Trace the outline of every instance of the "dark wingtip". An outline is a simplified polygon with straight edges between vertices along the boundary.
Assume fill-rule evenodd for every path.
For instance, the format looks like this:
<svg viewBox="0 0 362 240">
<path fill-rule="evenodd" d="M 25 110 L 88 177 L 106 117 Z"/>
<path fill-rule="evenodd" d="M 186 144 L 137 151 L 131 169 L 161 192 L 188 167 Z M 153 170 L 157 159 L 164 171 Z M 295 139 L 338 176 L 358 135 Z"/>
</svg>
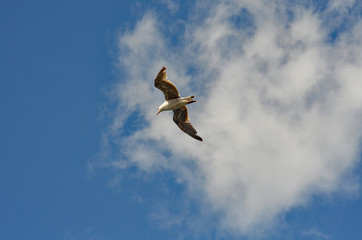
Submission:
<svg viewBox="0 0 362 240">
<path fill-rule="evenodd" d="M 192 137 L 194 137 L 194 138 L 202 142 L 203 142 L 203 140 L 200 136 L 196 135 Z"/>
<path fill-rule="evenodd" d="M 161 70 L 159 72 L 157 77 L 159 77 L 161 73 L 162 74 L 166 69 L 167 68 L 163 66 Z"/>
</svg>

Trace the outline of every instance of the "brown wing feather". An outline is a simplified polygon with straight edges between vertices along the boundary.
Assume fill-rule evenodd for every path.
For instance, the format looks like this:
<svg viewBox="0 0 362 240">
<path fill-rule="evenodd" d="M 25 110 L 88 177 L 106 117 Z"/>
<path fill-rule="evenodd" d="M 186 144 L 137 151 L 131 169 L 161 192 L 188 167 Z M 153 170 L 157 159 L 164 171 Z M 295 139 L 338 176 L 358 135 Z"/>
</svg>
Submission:
<svg viewBox="0 0 362 240">
<path fill-rule="evenodd" d="M 167 100 L 173 99 L 178 98 L 180 98 L 179 93 L 175 85 L 167 79 L 166 69 L 164 66 L 160 71 L 155 79 L 154 83 L 155 87 L 159 89 L 164 93 L 166 101 Z"/>
<path fill-rule="evenodd" d="M 200 141 L 203 141 L 201 137 L 196 134 L 197 132 L 190 122 L 189 121 L 188 115 L 188 111 L 186 106 L 180 108 L 172 111 L 174 112 L 173 120 L 182 131 L 194 138 Z"/>
</svg>

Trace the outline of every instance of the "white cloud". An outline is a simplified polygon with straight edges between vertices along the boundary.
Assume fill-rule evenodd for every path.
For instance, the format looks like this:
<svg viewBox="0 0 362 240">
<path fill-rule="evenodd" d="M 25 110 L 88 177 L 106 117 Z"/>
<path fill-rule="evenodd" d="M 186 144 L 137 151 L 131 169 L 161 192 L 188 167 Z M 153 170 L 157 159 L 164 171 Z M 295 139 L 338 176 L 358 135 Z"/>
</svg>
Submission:
<svg viewBox="0 0 362 240">
<path fill-rule="evenodd" d="M 342 8 L 352 7 L 353 5 L 356 1 L 354 0 L 332 0 L 334 1 L 329 1 L 331 2 L 330 5 L 331 8 L 337 8 L 342 9 L 340 8 L 344 9 Z"/>
<path fill-rule="evenodd" d="M 362 44 L 362 18 L 355 19 L 351 28 L 341 33 L 334 42 L 328 41 L 333 24 L 326 24 L 328 13 L 315 11 L 310 7 L 296 6 L 287 6 L 286 1 L 225 1 L 221 4 L 206 0 L 210 10 L 204 19 L 190 17 L 186 23 L 182 46 L 173 46 L 167 31 L 167 23 L 158 22 L 155 14 L 147 13 L 132 30 L 121 34 L 119 63 L 124 73 L 114 95 L 119 102 L 110 132 L 117 132 L 123 128 L 131 114 L 136 112 L 140 120 L 131 135 L 117 139 L 122 156 L 121 162 L 127 162 L 127 166 L 136 165 L 144 172 L 173 171 L 177 179 L 188 187 L 189 197 L 198 199 L 209 211 L 220 214 L 221 229 L 235 235 L 257 234 L 275 225 L 282 215 L 292 207 L 305 205 L 312 196 L 351 190 L 350 179 L 344 178 L 359 160 L 362 131 Z M 190 106 L 190 117 L 193 124 L 205 141 L 201 143 L 195 141 L 180 131 L 172 121 L 172 113 L 163 113 L 155 117 L 156 110 L 163 100 L 163 94 L 153 86 L 154 77 L 164 64 L 168 69 L 168 76 L 178 87 L 182 95 L 195 95 L 198 102 Z M 342 18 L 349 6 L 335 0 L 325 11 L 337 11 L 338 18 Z M 193 76 L 187 73 L 191 66 L 194 70 Z M 194 6 L 202 8 L 202 1 Z M 242 18 L 244 22 L 238 22 L 235 17 Z M 293 18 L 288 17 L 292 12 Z"/>
<path fill-rule="evenodd" d="M 170 0 L 158 0 L 160 3 L 165 5 L 172 14 L 178 11 L 179 7 L 179 5 L 178 1 Z"/>
<path fill-rule="evenodd" d="M 314 229 L 311 229 L 307 231 L 303 231 L 302 234 L 305 236 L 309 238 L 322 239 L 330 239 L 330 238 L 327 234 L 323 233 L 318 230 Z"/>
</svg>

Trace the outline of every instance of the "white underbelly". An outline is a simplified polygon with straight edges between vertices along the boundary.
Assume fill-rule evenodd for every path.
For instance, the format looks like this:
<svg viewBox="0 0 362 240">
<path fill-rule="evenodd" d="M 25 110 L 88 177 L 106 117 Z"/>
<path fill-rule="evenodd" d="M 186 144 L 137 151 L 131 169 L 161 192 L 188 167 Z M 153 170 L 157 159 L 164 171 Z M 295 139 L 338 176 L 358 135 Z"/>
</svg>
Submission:
<svg viewBox="0 0 362 240">
<path fill-rule="evenodd" d="M 167 111 L 168 110 L 173 110 L 177 109 L 186 105 L 186 102 L 182 101 L 182 99 L 180 98 L 176 98 L 178 99 L 166 100 L 160 107 L 160 108 Z"/>
</svg>

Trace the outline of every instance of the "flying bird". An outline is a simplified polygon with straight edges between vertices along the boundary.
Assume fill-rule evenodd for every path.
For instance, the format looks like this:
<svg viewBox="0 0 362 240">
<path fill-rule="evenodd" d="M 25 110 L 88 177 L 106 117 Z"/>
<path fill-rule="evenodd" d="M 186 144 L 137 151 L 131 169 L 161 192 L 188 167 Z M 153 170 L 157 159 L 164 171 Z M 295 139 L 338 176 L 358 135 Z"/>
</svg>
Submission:
<svg viewBox="0 0 362 240">
<path fill-rule="evenodd" d="M 155 79 L 154 83 L 155 87 L 159 89 L 163 92 L 165 96 L 165 102 L 159 106 L 156 116 L 162 111 L 173 110 L 174 115 L 173 116 L 173 120 L 179 128 L 187 134 L 196 139 L 200 141 L 203 141 L 201 137 L 197 135 L 197 132 L 190 122 L 188 116 L 188 110 L 186 106 L 188 104 L 196 102 L 196 100 L 194 100 L 194 96 L 184 97 L 180 97 L 179 93 L 175 85 L 167 79 L 166 69 L 164 66 L 160 71 Z"/>
</svg>

